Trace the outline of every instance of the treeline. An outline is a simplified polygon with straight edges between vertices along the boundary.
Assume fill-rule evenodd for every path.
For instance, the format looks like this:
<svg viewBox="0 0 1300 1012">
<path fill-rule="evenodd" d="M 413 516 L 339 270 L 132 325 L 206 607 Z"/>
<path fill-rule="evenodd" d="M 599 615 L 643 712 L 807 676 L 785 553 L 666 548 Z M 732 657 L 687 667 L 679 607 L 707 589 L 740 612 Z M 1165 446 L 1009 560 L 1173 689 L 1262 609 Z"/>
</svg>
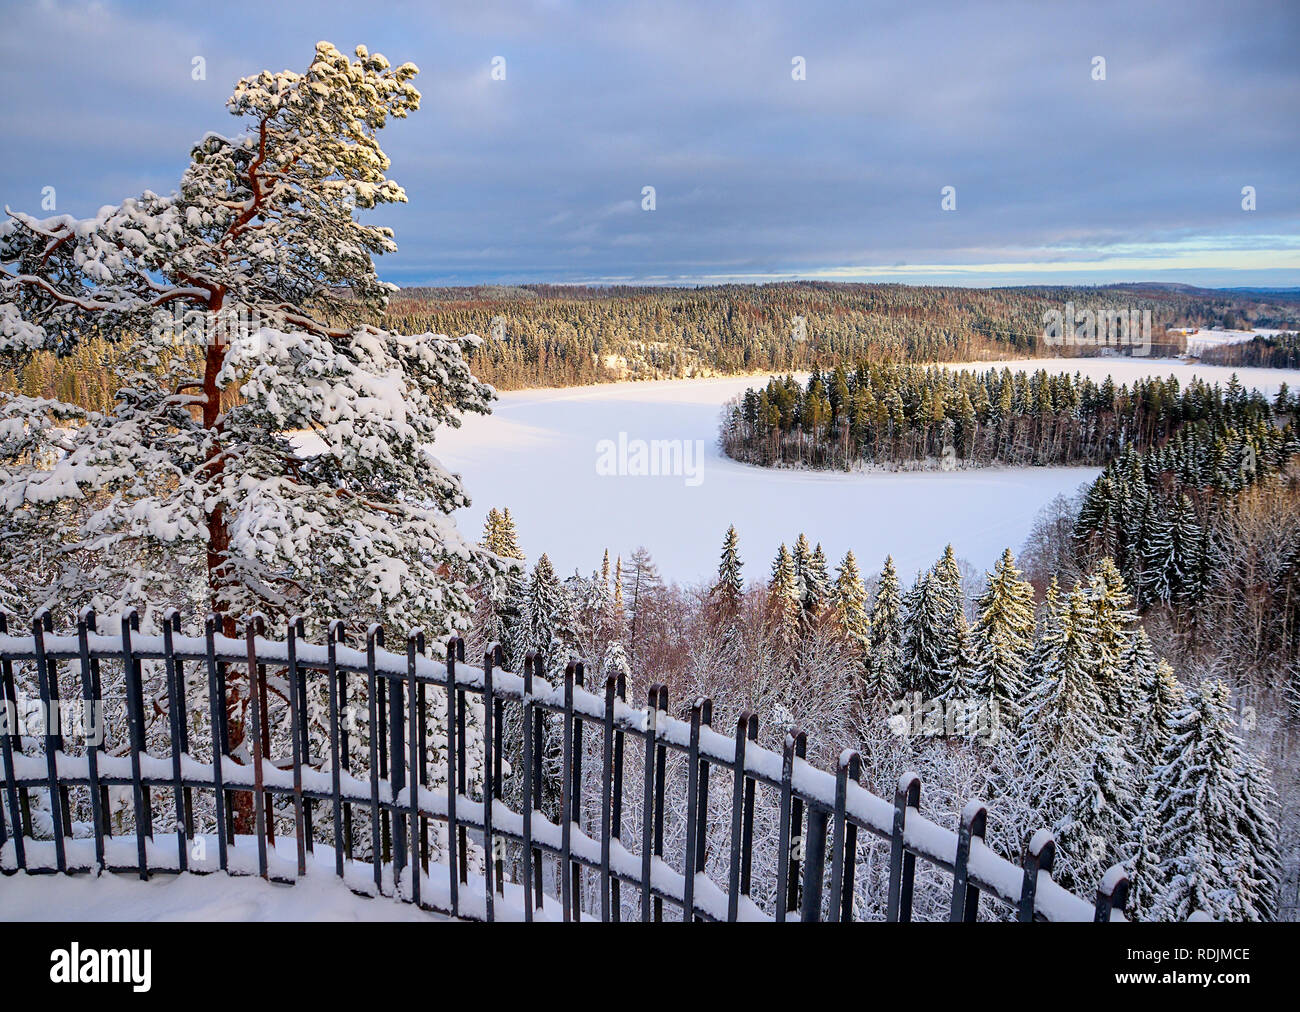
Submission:
<svg viewBox="0 0 1300 1012">
<path fill-rule="evenodd" d="M 1234 376 L 1226 388 L 1194 379 L 1183 387 L 1175 377 L 1142 379 L 1118 388 L 1110 376 L 1100 383 L 1081 375 L 1013 372 L 1006 368 L 977 371 L 863 362 L 852 370 L 814 371 L 803 385 L 789 375 L 748 390 L 731 405 L 720 424 L 720 446 L 732 458 L 755 464 L 847 469 L 859 464 L 901 467 L 928 463 L 941 467 L 988 465 L 1105 464 L 1127 449 L 1139 451 L 1164 443 L 1190 423 L 1202 423 L 1214 436 L 1238 429 L 1271 427 L 1276 413 L 1291 415 L 1297 406 L 1286 391 L 1272 404 L 1258 392 L 1246 393 Z"/>
<path fill-rule="evenodd" d="M 863 361 L 962 361 L 1061 353 L 1041 342 L 1044 312 L 1072 301 L 1079 309 L 1117 307 L 1152 309 L 1154 338 L 1161 349 L 1164 326 L 1214 326 L 1226 317 L 1247 318 L 1261 311 L 1255 299 L 1211 292 L 1144 286 L 976 289 L 897 285 L 794 282 L 764 285 L 727 285 L 703 288 L 597 288 L 540 286 L 405 290 L 392 300 L 385 323 L 404 332 L 476 333 L 486 340 L 471 360 L 475 375 L 502 389 L 755 372 L 795 372 Z M 1068 354 L 1086 354 L 1094 349 L 1073 346 Z"/>
<path fill-rule="evenodd" d="M 1300 333 L 1283 333 L 1278 335 L 1256 336 L 1249 341 L 1206 348 L 1199 357 L 1203 363 L 1236 367 L 1258 367 L 1291 369 L 1300 367 Z"/>
<path fill-rule="evenodd" d="M 1255 295 L 1153 286 L 1066 287 L 975 289 L 897 285 L 794 282 L 768 285 L 729 285 L 697 288 L 595 287 L 538 285 L 403 289 L 393 296 L 385 313 L 369 321 L 401 333 L 478 334 L 484 341 L 469 359 L 475 376 L 501 389 L 579 385 L 615 381 L 855 367 L 861 362 L 948 362 L 1058 354 L 1087 355 L 1097 350 L 1086 346 L 1048 347 L 1041 340 L 1044 312 L 1072 302 L 1078 311 L 1123 308 L 1152 310 L 1154 354 L 1179 352 L 1178 335 L 1165 336 L 1164 327 L 1210 327 L 1295 316 L 1296 306 L 1276 305 Z M 0 390 L 63 399 L 97 411 L 111 407 L 114 393 L 108 378 L 119 347 L 109 336 L 85 341 L 73 356 L 39 353 L 23 364 L 0 360 Z"/>
</svg>

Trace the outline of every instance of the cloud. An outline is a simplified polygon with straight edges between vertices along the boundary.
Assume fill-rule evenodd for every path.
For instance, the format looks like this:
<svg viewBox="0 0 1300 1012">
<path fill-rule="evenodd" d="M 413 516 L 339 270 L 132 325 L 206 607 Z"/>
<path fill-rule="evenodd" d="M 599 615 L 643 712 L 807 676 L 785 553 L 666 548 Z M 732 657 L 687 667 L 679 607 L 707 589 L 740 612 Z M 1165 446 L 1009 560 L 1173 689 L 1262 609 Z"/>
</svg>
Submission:
<svg viewBox="0 0 1300 1012">
<path fill-rule="evenodd" d="M 147 15 L 139 4 L 49 1 L 9 13 L 0 43 L 0 137 L 22 156 L 0 159 L 0 199 L 24 207 L 48 184 L 59 186 L 60 209 L 82 214 L 143 188 L 174 188 L 193 140 L 209 129 L 232 130 L 223 100 L 240 74 L 305 64 L 318 37 L 348 49 L 358 42 L 421 67 L 422 110 L 386 131 L 385 146 L 411 203 L 376 216 L 396 229 L 401 251 L 381 261 L 381 274 L 399 282 L 708 279 L 754 275 L 822 277 L 872 269 L 879 276 L 989 278 L 1176 272 L 1181 280 L 1249 276 L 1300 284 L 1292 249 L 1272 237 L 1300 234 L 1300 70 L 1292 50 L 1300 19 L 1294 4 L 1103 1 L 1086 5 L 846 5 L 822 0 L 701 4 L 670 0 L 594 5 L 559 2 L 398 3 L 379 18 L 362 4 L 326 1 L 305 18 L 284 6 L 233 0 L 216 7 L 190 0 Z M 957 211 L 939 209 L 943 186 L 956 187 Z M 1256 187 L 1257 211 L 1240 209 L 1243 185 Z M 656 211 L 640 210 L 644 185 L 656 187 Z M 207 81 L 191 81 L 191 60 L 207 60 Z M 490 77 L 495 56 L 506 58 L 506 80 Z M 790 77 L 794 56 L 805 58 L 806 80 Z M 1097 55 L 1106 59 L 1106 80 L 1091 77 Z"/>
</svg>

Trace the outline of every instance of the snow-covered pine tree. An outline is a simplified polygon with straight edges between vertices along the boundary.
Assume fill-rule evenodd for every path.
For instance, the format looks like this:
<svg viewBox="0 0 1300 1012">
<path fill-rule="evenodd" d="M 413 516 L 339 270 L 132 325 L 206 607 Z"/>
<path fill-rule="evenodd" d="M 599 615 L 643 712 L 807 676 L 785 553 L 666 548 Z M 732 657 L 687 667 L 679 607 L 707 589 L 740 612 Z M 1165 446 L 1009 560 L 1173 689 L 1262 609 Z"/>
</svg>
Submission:
<svg viewBox="0 0 1300 1012">
<path fill-rule="evenodd" d="M 496 545 L 493 549 L 494 553 L 503 558 L 524 559 L 525 557 L 518 543 L 516 527 L 512 516 L 509 507 L 505 507 L 501 514 L 496 540 Z"/>
<path fill-rule="evenodd" d="M 846 552 L 838 570 L 832 593 L 832 612 L 837 630 L 863 660 L 864 666 L 867 660 L 870 641 L 870 623 L 867 612 L 867 596 L 853 552 Z"/>
<path fill-rule="evenodd" d="M 1169 664 L 1163 660 L 1155 661 L 1144 629 L 1139 628 L 1126 659 L 1126 665 L 1134 675 L 1142 678 L 1135 697 L 1135 719 L 1132 731 L 1133 750 L 1143 778 L 1153 773 L 1163 761 L 1164 754 L 1172 737 L 1174 717 L 1185 702 L 1183 689 Z"/>
<path fill-rule="evenodd" d="M 1132 626 L 1136 618 L 1131 608 L 1132 598 L 1127 591 L 1122 576 L 1110 557 L 1103 557 L 1089 581 L 1087 594 L 1093 609 L 1095 667 L 1093 678 L 1107 714 L 1108 733 L 1119 734 L 1124 733 L 1133 714 L 1133 702 L 1136 684 L 1131 681 L 1129 670 L 1123 662 L 1133 638 Z"/>
<path fill-rule="evenodd" d="M 1183 921 L 1198 911 L 1220 920 L 1238 920 L 1253 897 L 1236 895 L 1241 884 L 1233 882 L 1233 865 L 1245 844 L 1240 831 L 1240 745 L 1233 731 L 1227 688 L 1221 683 L 1206 681 L 1199 688 L 1187 691 L 1185 704 L 1177 713 L 1162 765 L 1157 769 L 1152 791 L 1159 831 L 1155 851 L 1162 856 L 1161 878 L 1165 884 L 1151 912 L 1156 920 Z"/>
<path fill-rule="evenodd" d="M 485 520 L 482 546 L 500 558 L 519 559 L 525 558 L 519 547 L 515 527 L 508 508 L 503 511 L 494 507 L 489 510 Z"/>
<path fill-rule="evenodd" d="M 572 605 L 567 592 L 558 579 L 548 555 L 544 552 L 539 558 L 531 574 L 522 582 L 513 607 L 517 617 L 510 630 L 510 655 L 521 660 L 531 651 L 543 656 L 545 669 L 549 676 L 562 673 L 574 645 Z"/>
<path fill-rule="evenodd" d="M 733 628 L 739 614 L 744 587 L 741 572 L 743 565 L 738 553 L 738 538 L 734 525 L 730 525 L 725 536 L 718 571 L 718 579 L 709 592 L 709 612 L 711 620 L 724 632 Z"/>
<path fill-rule="evenodd" d="M 901 690 L 903 657 L 902 646 L 904 634 L 901 589 L 892 557 L 887 556 L 876 586 L 870 618 L 869 634 L 870 638 L 868 680 L 865 688 L 867 695 L 887 699 L 896 695 Z"/>
<path fill-rule="evenodd" d="M 29 605 L 56 604 L 72 614 L 88 603 L 105 615 L 136 605 L 146 626 L 168 605 L 215 611 L 233 636 L 237 617 L 259 610 L 270 616 L 300 613 L 313 625 L 341 615 L 355 628 L 376 619 L 400 630 L 420 626 L 435 637 L 464 628 L 471 606 L 463 579 L 480 576 L 491 561 L 458 533 L 449 515 L 469 502 L 458 480 L 426 452 L 441 424 L 457 425 L 462 412 L 486 412 L 493 392 L 470 375 L 465 355 L 478 339 L 398 335 L 352 321 L 383 308 L 393 286 L 379 281 L 371 257 L 396 249 L 390 228 L 360 223 L 353 213 L 406 199 L 401 187 L 384 175 L 390 163 L 376 139 L 380 127 L 419 108 L 412 64 L 396 67 L 359 46 L 354 60 L 321 42 L 306 72 L 261 73 L 240 81 L 227 105 L 251 129 L 231 139 L 209 132 L 195 147 L 176 194 L 146 193 L 82 221 L 13 214 L 0 227 L 0 298 L 6 321 L 0 347 L 24 357 L 40 349 L 67 352 L 86 333 L 106 333 L 122 344 L 118 404 L 108 415 L 91 414 L 68 435 L 73 446 L 46 471 L 12 458 L 0 479 L 0 498 L 14 523 L 62 549 L 57 567 L 30 591 Z M 5 405 L 8 416 L 46 415 L 49 405 L 17 396 Z M 176 314 L 200 332 L 177 335 Z M 207 591 L 194 601 L 195 576 Z"/>
<path fill-rule="evenodd" d="M 968 698 L 993 701 L 998 706 L 999 720 L 1006 726 L 1013 726 L 1017 716 L 1024 666 L 1032 649 L 1035 624 L 1033 587 L 1022 578 L 1009 547 L 1004 552 L 989 575 L 986 588 L 976 602 L 978 616 L 972 631 L 976 664 L 965 690 Z"/>
<path fill-rule="evenodd" d="M 1238 797 L 1238 835 L 1247 844 L 1240 855 L 1242 859 L 1239 877 L 1238 901 L 1242 919 L 1275 921 L 1279 913 L 1279 893 L 1283 874 L 1277 817 L 1279 800 L 1267 768 L 1259 758 L 1244 748 L 1237 770 L 1240 793 Z"/>
<path fill-rule="evenodd" d="M 952 545 L 948 544 L 933 570 L 938 582 L 938 589 L 952 614 L 963 609 L 962 574 Z"/>
<path fill-rule="evenodd" d="M 1026 811 L 1035 813 L 1040 825 L 1055 825 L 1080 795 L 1085 779 L 1090 776 L 1098 745 L 1103 737 L 1105 710 L 1092 679 L 1094 664 L 1092 607 L 1079 584 L 1064 598 L 1053 580 L 1039 637 L 1026 668 L 1026 692 L 1021 702 L 1018 732 L 1014 745 L 1018 784 L 1014 785 Z"/>
<path fill-rule="evenodd" d="M 510 630 L 510 656 L 520 665 L 530 651 L 541 657 L 545 673 L 553 682 L 562 678 L 566 666 L 574 654 L 575 643 L 570 602 L 547 554 L 543 553 L 526 579 L 522 581 L 519 595 L 513 605 L 517 617 Z M 556 721 L 557 714 L 547 714 L 543 722 L 543 742 L 533 744 L 543 758 L 543 795 L 534 801 L 539 809 L 553 819 L 558 817 L 561 794 L 560 773 L 563 733 Z M 511 704 L 506 707 L 505 736 L 508 745 L 506 758 L 513 770 L 522 770 L 522 705 Z M 508 800 L 516 802 L 522 797 L 522 785 L 518 776 L 509 778 Z"/>
<path fill-rule="evenodd" d="M 830 601 L 832 586 L 826 558 L 821 544 L 817 543 L 802 572 L 801 603 L 802 620 L 807 631 L 814 628 Z"/>
<path fill-rule="evenodd" d="M 954 622 L 951 598 L 946 594 L 940 577 L 933 571 L 919 574 L 905 601 L 906 613 L 903 622 L 903 655 L 901 688 L 906 693 L 919 692 L 923 700 L 937 699 L 951 684 L 954 664 Z"/>
<path fill-rule="evenodd" d="M 1149 784 L 1141 804 L 1137 807 L 1130 825 L 1129 837 L 1124 843 L 1125 863 L 1130 879 L 1130 890 L 1125 912 L 1130 919 L 1137 921 L 1149 921 L 1165 885 L 1162 875 L 1162 863 L 1155 849 L 1158 823 L 1154 810 L 1153 784 Z"/>
<path fill-rule="evenodd" d="M 116 406 L 103 415 L 21 396 L 0 398 L 1 429 L 33 433 L 58 414 L 81 414 L 80 424 L 63 429 L 57 459 L 6 451 L 0 476 L 0 510 L 17 551 L 0 556 L 0 567 L 23 572 L 25 612 L 49 602 L 69 620 L 86 604 L 106 617 L 136 606 L 145 631 L 155 631 L 165 607 L 177 606 L 191 621 L 212 610 L 234 636 L 239 617 L 260 610 L 272 620 L 302 614 L 313 636 L 329 618 L 343 617 L 353 631 L 378 620 L 397 633 L 420 626 L 432 639 L 467 627 L 472 606 L 466 583 L 492 575 L 497 562 L 456 530 L 451 514 L 470 503 L 459 481 L 427 452 L 441 425 L 457 425 L 465 412 L 487 413 L 493 392 L 471 375 L 466 357 L 478 338 L 395 334 L 359 321 L 383 310 L 393 286 L 379 281 L 372 258 L 396 249 L 391 228 L 359 222 L 355 213 L 406 200 L 376 136 L 387 121 L 418 109 L 415 70 L 358 47 L 354 60 L 322 41 L 305 72 L 265 72 L 240 80 L 227 106 L 248 128 L 234 138 L 208 132 L 196 146 L 175 194 L 145 192 L 84 220 L 13 213 L 0 226 L 0 350 L 24 359 L 39 351 L 70 352 L 85 335 L 103 334 L 118 344 Z M 243 742 L 246 694 L 237 669 L 231 668 L 227 704 L 231 750 Z M 329 721 L 323 699 L 311 696 L 308 719 L 322 734 Z M 188 698 L 202 700 L 202 666 L 190 666 L 198 684 Z M 445 767 L 434 757 L 431 785 Z"/>
<path fill-rule="evenodd" d="M 766 602 L 766 619 L 768 630 L 779 645 L 786 646 L 791 645 L 797 640 L 800 614 L 799 586 L 793 557 L 783 542 L 772 565 Z"/>
</svg>

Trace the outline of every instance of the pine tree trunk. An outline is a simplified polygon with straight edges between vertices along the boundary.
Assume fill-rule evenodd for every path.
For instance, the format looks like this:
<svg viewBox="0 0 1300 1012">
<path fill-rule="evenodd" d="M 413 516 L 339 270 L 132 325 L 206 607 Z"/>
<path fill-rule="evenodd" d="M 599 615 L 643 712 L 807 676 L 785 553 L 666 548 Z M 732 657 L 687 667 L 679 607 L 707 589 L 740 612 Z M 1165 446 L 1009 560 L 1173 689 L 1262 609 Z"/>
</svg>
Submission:
<svg viewBox="0 0 1300 1012">
<path fill-rule="evenodd" d="M 223 469 L 220 444 L 215 437 L 221 431 L 221 391 L 216 381 L 223 363 L 225 345 L 219 336 L 219 328 L 207 348 L 203 384 L 203 427 L 215 436 L 208 452 L 208 481 L 216 481 Z M 208 546 L 206 560 L 210 610 L 221 618 L 221 631 L 226 637 L 235 638 L 238 632 L 235 617 L 226 613 L 220 595 L 223 577 L 222 563 L 229 548 L 229 530 L 225 522 L 222 509 L 218 506 L 207 516 Z M 246 707 L 241 690 L 242 679 L 237 676 L 237 667 L 228 669 L 226 706 L 228 743 L 232 752 L 244 742 L 244 715 Z M 242 791 L 232 795 L 236 834 L 252 832 L 254 817 L 253 795 Z M 215 313 L 221 310 L 224 293 L 219 291 L 211 299 L 210 310 Z"/>
</svg>

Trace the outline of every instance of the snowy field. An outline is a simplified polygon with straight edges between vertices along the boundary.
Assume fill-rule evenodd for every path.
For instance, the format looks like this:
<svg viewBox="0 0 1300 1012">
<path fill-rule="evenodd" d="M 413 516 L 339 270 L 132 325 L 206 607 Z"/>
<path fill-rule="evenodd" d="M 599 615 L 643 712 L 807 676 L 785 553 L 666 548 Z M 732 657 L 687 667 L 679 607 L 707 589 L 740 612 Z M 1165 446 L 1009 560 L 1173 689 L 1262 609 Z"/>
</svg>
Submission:
<svg viewBox="0 0 1300 1012">
<path fill-rule="evenodd" d="M 1020 548 L 1038 510 L 1059 493 L 1070 493 L 1098 472 L 1088 468 L 975 469 L 966 471 L 842 473 L 765 469 L 732 462 L 715 447 L 721 405 L 746 388 L 764 382 L 766 376 L 615 384 L 556 390 L 530 390 L 502 394 L 490 417 L 470 416 L 460 430 L 444 430 L 434 448 L 435 456 L 463 477 L 474 505 L 457 516 L 464 532 L 477 536 L 488 508 L 510 506 L 524 551 L 531 558 L 548 551 L 561 574 L 598 569 L 603 548 L 626 557 L 640 543 L 650 550 L 666 578 L 689 583 L 711 577 L 727 525 L 737 525 L 747 579 L 764 579 L 781 540 L 791 544 L 802 530 L 836 562 L 851 547 L 865 573 L 877 572 L 885 555 L 892 552 L 904 580 L 934 561 L 950 540 L 959 556 L 980 569 L 989 568 L 1004 547 Z M 1152 374 L 1226 382 L 1231 370 L 1170 360 L 1108 359 L 1046 359 L 1001 363 L 1016 369 L 1080 372 L 1101 379 L 1110 373 L 1123 383 Z M 597 473 L 617 469 L 620 433 L 630 449 L 636 440 L 682 440 L 684 474 L 663 476 Z M 1238 369 L 1243 383 L 1273 392 L 1283 380 L 1297 387 L 1300 371 Z M 601 467 L 601 440 L 612 443 L 614 467 Z"/>
<path fill-rule="evenodd" d="M 1178 332 L 1185 333 L 1187 340 L 1187 353 L 1191 356 L 1198 356 L 1208 349 L 1221 346 L 1248 342 L 1256 337 L 1270 337 L 1284 332 L 1277 329 L 1261 329 L 1250 331 L 1215 329 L 1182 329 Z"/>
</svg>

